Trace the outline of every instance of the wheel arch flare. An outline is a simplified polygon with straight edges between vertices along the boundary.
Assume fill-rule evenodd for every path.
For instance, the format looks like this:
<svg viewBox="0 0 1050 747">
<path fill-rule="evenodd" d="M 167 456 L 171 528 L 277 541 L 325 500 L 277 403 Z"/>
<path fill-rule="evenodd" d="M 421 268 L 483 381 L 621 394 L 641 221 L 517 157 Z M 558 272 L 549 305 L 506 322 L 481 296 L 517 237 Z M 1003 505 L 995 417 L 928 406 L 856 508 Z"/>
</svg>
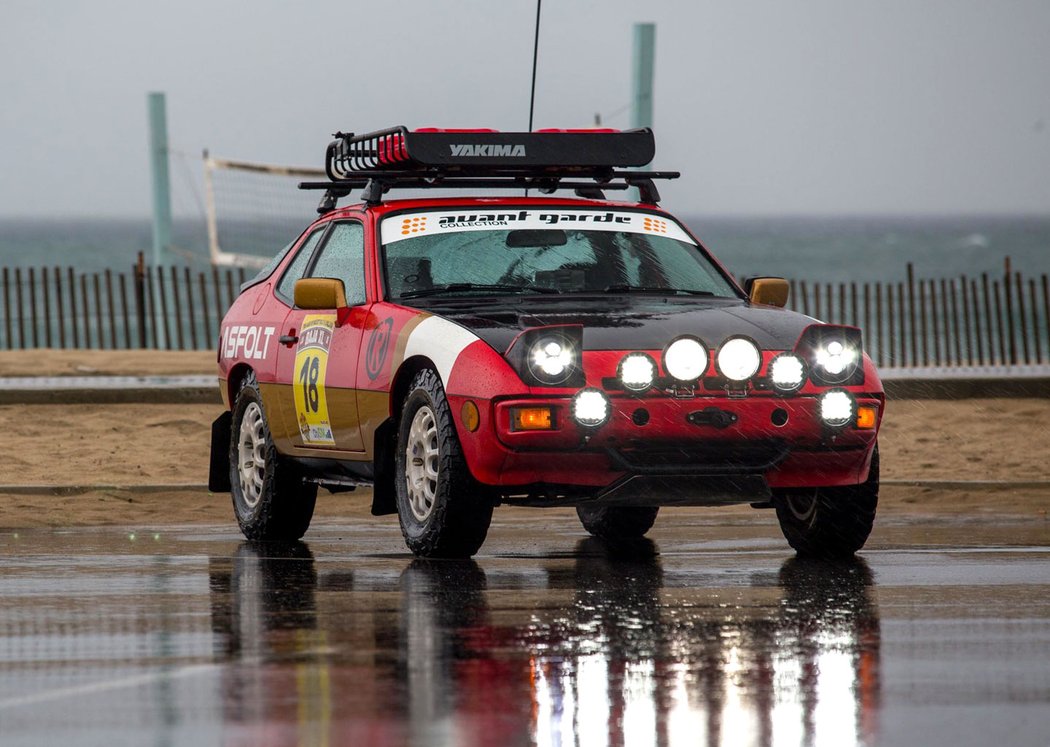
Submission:
<svg viewBox="0 0 1050 747">
<path fill-rule="evenodd" d="M 450 320 L 437 316 L 428 316 L 409 330 L 390 383 L 389 411 L 390 423 L 396 424 L 400 416 L 402 404 L 408 395 L 413 379 L 420 370 L 431 368 L 437 373 L 449 404 L 452 420 L 457 432 L 468 467 L 477 475 L 478 461 L 486 443 L 493 443 L 496 438 L 489 403 L 495 397 L 527 393 L 529 389 L 503 355 L 470 330 Z M 386 429 L 382 434 L 388 437 L 393 430 Z M 382 436 L 377 432 L 377 441 Z"/>
<path fill-rule="evenodd" d="M 391 411 L 400 404 L 396 395 L 399 388 L 403 389 L 421 367 L 430 366 L 437 372 L 447 396 L 464 396 L 486 399 L 529 389 L 500 352 L 496 351 L 476 334 L 459 324 L 439 316 L 428 316 L 412 328 L 405 342 L 391 385 Z"/>
</svg>

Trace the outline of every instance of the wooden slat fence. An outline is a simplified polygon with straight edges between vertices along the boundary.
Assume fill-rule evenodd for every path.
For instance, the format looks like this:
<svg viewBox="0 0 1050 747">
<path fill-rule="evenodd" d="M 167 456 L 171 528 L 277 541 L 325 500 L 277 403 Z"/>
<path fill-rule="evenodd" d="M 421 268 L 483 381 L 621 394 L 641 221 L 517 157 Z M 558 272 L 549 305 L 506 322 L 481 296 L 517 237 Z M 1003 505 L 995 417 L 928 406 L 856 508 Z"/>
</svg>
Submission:
<svg viewBox="0 0 1050 747">
<path fill-rule="evenodd" d="M 915 277 L 913 266 L 909 262 L 904 282 L 827 283 L 790 280 L 789 307 L 828 322 L 851 324 L 862 328 L 865 348 L 879 367 L 1026 365 L 1050 363 L 1050 285 L 1047 274 L 1027 278 L 1012 269 L 1007 257 L 1003 275 L 930 279 Z"/>
<path fill-rule="evenodd" d="M 1031 364 L 1050 363 L 1050 283 L 1046 274 L 1026 278 L 1006 261 L 1003 274 L 951 278 L 917 278 L 910 263 L 904 282 L 825 283 L 790 280 L 789 307 L 825 321 L 855 325 L 863 329 L 865 348 L 880 367 Z M 0 328 L 0 349 L 52 348 L 99 348 L 214 349 L 217 343 L 219 323 L 247 276 L 244 268 L 212 268 L 200 272 L 187 267 L 147 267 L 141 259 L 127 272 L 78 273 L 74 268 L 1 268 L 0 277 L 3 318 Z"/>
<path fill-rule="evenodd" d="M 4 320 L 0 326 L 0 350 L 36 348 L 152 349 L 185 350 L 216 349 L 220 322 L 247 276 L 243 268 L 213 268 L 199 272 L 187 267 L 148 267 L 140 255 L 138 263 L 125 272 L 110 270 L 80 274 L 73 267 L 0 268 L 0 295 Z"/>
</svg>

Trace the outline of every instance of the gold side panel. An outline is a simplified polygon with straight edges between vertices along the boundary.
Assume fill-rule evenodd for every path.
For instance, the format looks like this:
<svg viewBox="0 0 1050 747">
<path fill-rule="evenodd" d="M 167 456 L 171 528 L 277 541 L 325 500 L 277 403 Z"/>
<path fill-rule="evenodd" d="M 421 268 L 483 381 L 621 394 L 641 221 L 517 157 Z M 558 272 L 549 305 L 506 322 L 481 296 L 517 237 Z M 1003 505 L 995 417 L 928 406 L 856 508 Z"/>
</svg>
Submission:
<svg viewBox="0 0 1050 747">
<path fill-rule="evenodd" d="M 367 443 L 367 451 L 363 448 L 358 420 L 350 414 L 357 412 L 359 391 L 352 389 L 326 389 L 330 412 L 339 414 L 332 417 L 333 431 L 337 448 L 304 447 L 300 433 L 293 402 L 292 386 L 284 384 L 266 384 L 260 386 L 272 438 L 279 453 L 292 456 L 333 458 L 358 461 L 371 459 L 371 437 Z"/>
<path fill-rule="evenodd" d="M 292 444 L 292 437 L 298 438 L 298 428 L 293 409 L 282 406 L 282 399 L 286 398 L 290 402 L 292 398 L 291 385 L 269 384 L 258 384 L 262 396 L 268 425 L 272 436 L 279 452 L 284 453 Z"/>
<path fill-rule="evenodd" d="M 358 452 L 364 451 L 361 438 L 360 421 L 358 414 L 358 403 L 357 390 L 338 388 L 326 388 L 326 393 L 336 447 L 340 450 Z"/>
</svg>

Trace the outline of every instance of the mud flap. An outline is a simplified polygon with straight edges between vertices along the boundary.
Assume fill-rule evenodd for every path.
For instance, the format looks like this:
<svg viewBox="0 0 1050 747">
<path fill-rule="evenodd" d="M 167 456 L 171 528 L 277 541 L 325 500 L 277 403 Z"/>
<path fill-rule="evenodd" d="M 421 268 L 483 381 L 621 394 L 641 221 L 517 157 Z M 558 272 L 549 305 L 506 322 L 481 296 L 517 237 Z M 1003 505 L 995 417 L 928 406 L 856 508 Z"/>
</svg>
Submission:
<svg viewBox="0 0 1050 747">
<path fill-rule="evenodd" d="M 210 466 L 209 471 L 208 488 L 210 492 L 231 492 L 229 453 L 231 435 L 232 411 L 225 411 L 212 423 L 211 434 Z"/>
<path fill-rule="evenodd" d="M 390 418 L 383 422 L 376 430 L 374 440 L 374 474 L 373 497 L 371 513 L 376 516 L 393 514 L 397 513 L 395 488 L 394 483 L 394 455 L 396 432 L 394 420 Z"/>
</svg>

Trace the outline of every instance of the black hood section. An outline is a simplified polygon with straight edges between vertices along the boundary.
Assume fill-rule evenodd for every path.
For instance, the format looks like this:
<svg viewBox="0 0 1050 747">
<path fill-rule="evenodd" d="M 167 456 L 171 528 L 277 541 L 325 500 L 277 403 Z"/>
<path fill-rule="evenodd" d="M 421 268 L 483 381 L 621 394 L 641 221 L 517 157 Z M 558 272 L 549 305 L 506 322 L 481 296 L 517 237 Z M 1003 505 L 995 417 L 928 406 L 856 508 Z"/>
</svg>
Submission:
<svg viewBox="0 0 1050 747">
<path fill-rule="evenodd" d="M 740 299 L 617 295 L 605 297 L 585 296 L 537 296 L 491 299 L 446 299 L 413 305 L 453 321 L 469 329 L 500 353 L 504 353 L 517 335 L 528 328 L 561 325 L 582 325 L 585 350 L 641 350 L 660 349 L 677 336 L 688 334 L 698 336 L 712 349 L 732 335 L 747 335 L 763 349 L 790 349 L 805 328 L 815 321 L 796 312 L 765 307 L 752 307 Z"/>
</svg>

